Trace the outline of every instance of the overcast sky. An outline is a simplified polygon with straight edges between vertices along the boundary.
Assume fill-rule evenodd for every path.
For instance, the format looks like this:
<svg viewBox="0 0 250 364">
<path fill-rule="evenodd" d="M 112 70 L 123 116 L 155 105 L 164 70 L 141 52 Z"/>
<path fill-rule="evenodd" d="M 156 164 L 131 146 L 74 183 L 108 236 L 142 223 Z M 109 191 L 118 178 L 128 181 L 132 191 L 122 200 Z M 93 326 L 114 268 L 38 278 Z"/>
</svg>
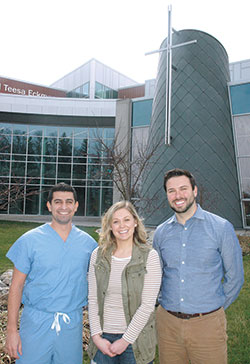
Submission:
<svg viewBox="0 0 250 364">
<path fill-rule="evenodd" d="M 1 49 L 0 62 L 0 76 L 17 79 L 38 84 L 49 85 L 93 58 L 137 81 L 142 83 L 146 80 L 156 77 L 158 58 L 157 54 L 145 56 L 146 52 L 159 48 L 162 41 L 167 35 L 168 26 L 167 19 L 168 5 L 172 4 L 172 25 L 175 30 L 188 29 L 195 29 L 207 32 L 221 42 L 228 54 L 230 62 L 236 62 L 241 60 L 250 59 L 249 21 L 250 9 L 250 0 L 240 0 L 233 2 L 226 0 L 100 0 L 0 0 Z"/>
</svg>

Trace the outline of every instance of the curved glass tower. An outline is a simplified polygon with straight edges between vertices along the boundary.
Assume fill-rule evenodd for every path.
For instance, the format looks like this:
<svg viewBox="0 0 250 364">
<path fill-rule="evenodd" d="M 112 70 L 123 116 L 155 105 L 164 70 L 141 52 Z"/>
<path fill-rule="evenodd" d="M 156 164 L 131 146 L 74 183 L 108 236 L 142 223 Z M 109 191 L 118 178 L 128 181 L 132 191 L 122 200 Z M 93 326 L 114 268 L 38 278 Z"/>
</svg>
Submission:
<svg viewBox="0 0 250 364">
<path fill-rule="evenodd" d="M 213 37 L 206 33 L 195 30 L 183 30 L 173 34 L 173 45 L 194 40 L 198 43 L 188 45 L 173 49 L 172 54 L 172 92 L 171 115 L 171 145 L 164 145 L 165 129 L 166 82 L 166 52 L 161 53 L 159 63 L 148 144 L 150 146 L 162 139 L 162 143 L 153 157 L 153 165 L 150 171 L 143 178 L 143 195 L 152 202 L 150 208 L 143 210 L 145 221 L 148 225 L 157 225 L 173 214 L 168 205 L 163 187 L 163 177 L 166 171 L 173 168 L 182 168 L 190 170 L 196 178 L 199 191 L 198 201 L 203 208 L 228 219 L 236 227 L 242 227 L 240 203 L 233 134 L 227 84 L 230 79 L 228 57 L 224 47 Z M 162 43 L 161 48 L 165 48 L 167 44 L 167 38 Z"/>
</svg>

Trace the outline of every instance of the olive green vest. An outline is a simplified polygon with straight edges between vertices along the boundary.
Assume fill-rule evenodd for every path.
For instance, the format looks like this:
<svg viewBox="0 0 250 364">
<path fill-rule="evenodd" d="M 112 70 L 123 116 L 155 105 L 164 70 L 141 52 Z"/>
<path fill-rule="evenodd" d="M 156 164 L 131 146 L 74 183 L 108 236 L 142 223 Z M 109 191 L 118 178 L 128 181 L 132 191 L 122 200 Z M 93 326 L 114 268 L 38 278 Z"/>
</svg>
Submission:
<svg viewBox="0 0 250 364">
<path fill-rule="evenodd" d="M 144 278 L 146 271 L 147 258 L 150 250 L 148 246 L 136 243 L 133 246 L 132 256 L 130 261 L 122 272 L 122 291 L 123 307 L 127 325 L 131 322 L 133 316 L 141 303 L 141 297 L 144 284 Z M 135 358 L 137 364 L 146 364 L 153 360 L 155 356 L 156 339 L 155 324 L 155 312 L 153 312 L 148 321 L 142 330 L 137 339 L 132 345 Z M 95 265 L 95 272 L 97 284 L 98 315 L 99 313 L 101 327 L 103 328 L 103 316 L 105 296 L 108 286 L 110 274 L 112 249 L 108 250 L 105 256 L 101 254 L 101 250 L 99 247 Z M 91 338 L 88 349 L 88 354 L 92 360 L 97 352 L 97 348 Z"/>
</svg>

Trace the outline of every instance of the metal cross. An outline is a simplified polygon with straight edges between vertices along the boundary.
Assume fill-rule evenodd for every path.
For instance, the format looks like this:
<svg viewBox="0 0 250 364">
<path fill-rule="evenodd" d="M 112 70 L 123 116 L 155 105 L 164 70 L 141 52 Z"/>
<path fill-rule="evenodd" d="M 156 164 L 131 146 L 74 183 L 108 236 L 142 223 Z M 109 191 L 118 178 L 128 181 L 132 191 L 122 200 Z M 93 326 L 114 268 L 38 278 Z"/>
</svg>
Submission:
<svg viewBox="0 0 250 364">
<path fill-rule="evenodd" d="M 167 47 L 145 53 L 145 55 L 148 55 L 162 52 L 167 51 L 166 64 L 166 97 L 165 120 L 165 144 L 170 146 L 171 142 L 170 134 L 171 124 L 171 99 L 172 77 L 172 49 L 187 45 L 192 44 L 197 42 L 197 40 L 190 41 L 182 43 L 176 45 L 172 45 L 172 30 L 173 32 L 171 15 L 172 11 L 172 7 L 170 4 L 168 7 L 168 28 Z"/>
</svg>

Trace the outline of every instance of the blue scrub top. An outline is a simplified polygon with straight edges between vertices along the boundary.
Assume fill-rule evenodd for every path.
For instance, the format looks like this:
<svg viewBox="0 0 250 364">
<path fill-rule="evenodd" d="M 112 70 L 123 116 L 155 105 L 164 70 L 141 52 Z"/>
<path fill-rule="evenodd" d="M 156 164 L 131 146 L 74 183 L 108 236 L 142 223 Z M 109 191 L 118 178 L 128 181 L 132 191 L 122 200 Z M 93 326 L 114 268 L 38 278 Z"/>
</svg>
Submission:
<svg viewBox="0 0 250 364">
<path fill-rule="evenodd" d="M 73 225 L 70 233 L 65 243 L 49 224 L 45 224 L 24 234 L 15 242 L 6 255 L 13 263 L 17 269 L 27 275 L 23 291 L 22 302 L 25 305 L 32 306 L 33 308 L 47 312 L 70 312 L 80 308 L 87 304 L 87 296 L 88 292 L 87 281 L 87 275 L 89 266 L 89 262 L 92 251 L 97 247 L 96 241 L 90 236 Z"/>
</svg>

